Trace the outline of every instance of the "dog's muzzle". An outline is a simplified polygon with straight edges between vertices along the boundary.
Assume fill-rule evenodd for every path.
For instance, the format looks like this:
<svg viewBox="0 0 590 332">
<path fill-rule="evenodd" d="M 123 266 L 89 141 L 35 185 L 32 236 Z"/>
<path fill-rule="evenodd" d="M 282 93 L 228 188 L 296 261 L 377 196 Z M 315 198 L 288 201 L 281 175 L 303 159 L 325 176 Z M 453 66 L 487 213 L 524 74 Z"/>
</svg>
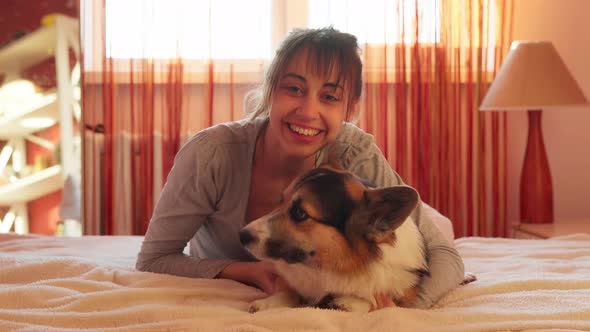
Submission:
<svg viewBox="0 0 590 332">
<path fill-rule="evenodd" d="M 276 259 L 281 259 L 285 260 L 289 264 L 301 263 L 306 259 L 307 255 L 305 251 L 299 248 L 293 248 L 286 245 L 282 241 L 268 240 L 265 244 L 265 251 L 267 256 Z"/>
<path fill-rule="evenodd" d="M 299 248 L 293 248 L 288 246 L 284 242 L 270 239 L 266 239 L 261 242 L 260 238 L 257 235 L 246 229 L 242 229 L 239 233 L 239 239 L 242 245 L 255 256 L 259 259 L 267 258 L 276 259 L 282 259 L 291 264 L 303 262 L 308 255 L 305 251 Z"/>
</svg>

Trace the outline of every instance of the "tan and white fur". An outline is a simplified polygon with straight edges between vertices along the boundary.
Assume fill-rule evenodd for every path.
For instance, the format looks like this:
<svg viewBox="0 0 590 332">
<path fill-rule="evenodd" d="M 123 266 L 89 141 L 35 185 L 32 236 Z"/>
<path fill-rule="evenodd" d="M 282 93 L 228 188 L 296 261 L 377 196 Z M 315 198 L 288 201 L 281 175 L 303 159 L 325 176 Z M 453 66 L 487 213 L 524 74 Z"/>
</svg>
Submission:
<svg viewBox="0 0 590 332">
<path fill-rule="evenodd" d="M 259 259 L 273 261 L 279 276 L 286 282 L 278 292 L 266 298 L 251 302 L 250 313 L 276 307 L 314 306 L 358 312 L 367 312 L 376 304 L 374 296 L 379 293 L 389 295 L 398 306 L 411 306 L 415 300 L 417 286 L 423 276 L 428 274 L 427 255 L 424 239 L 410 215 L 419 202 L 417 191 L 407 186 L 398 186 L 381 189 L 372 189 L 364 185 L 360 179 L 336 165 L 323 165 L 297 178 L 283 193 L 281 206 L 274 211 L 246 225 L 240 233 L 240 240 L 247 250 Z"/>
</svg>

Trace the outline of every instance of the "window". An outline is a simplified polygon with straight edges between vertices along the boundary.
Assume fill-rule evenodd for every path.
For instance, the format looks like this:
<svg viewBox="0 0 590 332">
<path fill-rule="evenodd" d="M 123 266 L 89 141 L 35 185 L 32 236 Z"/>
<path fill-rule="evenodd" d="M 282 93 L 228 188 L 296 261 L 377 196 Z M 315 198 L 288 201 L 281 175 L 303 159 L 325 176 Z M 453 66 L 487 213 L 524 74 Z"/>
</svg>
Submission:
<svg viewBox="0 0 590 332">
<path fill-rule="evenodd" d="M 166 58 L 181 57 L 189 59 L 241 59 L 266 58 L 270 56 L 271 20 L 271 0 L 246 1 L 242 0 L 124 0 L 106 0 L 105 12 L 106 24 L 106 41 L 105 50 L 108 57 L 117 58 Z"/>
<path fill-rule="evenodd" d="M 319 27 L 332 25 L 336 28 L 354 34 L 358 38 L 360 43 L 377 44 L 383 43 L 394 44 L 401 42 L 402 31 L 404 34 L 406 43 L 411 42 L 414 35 L 413 23 L 416 11 L 416 2 L 418 2 L 418 13 L 421 22 L 418 38 L 420 42 L 433 43 L 440 39 L 440 33 L 438 28 L 440 24 L 440 15 L 439 0 L 422 0 L 418 1 L 390 0 L 310 0 L 309 5 L 309 27 Z M 403 22 L 396 20 L 397 17 L 404 17 Z"/>
<path fill-rule="evenodd" d="M 331 26 L 355 34 L 361 44 L 393 44 L 414 42 L 414 18 L 416 14 L 420 17 L 419 43 L 435 43 L 440 41 L 441 0 L 227 0 L 105 0 L 106 33 L 104 45 L 92 44 L 92 31 L 98 31 L 95 24 L 88 23 L 96 13 L 83 7 L 97 7 L 98 0 L 82 0 L 83 14 L 86 19 L 84 38 L 87 44 L 96 46 L 93 53 L 85 56 L 91 58 L 102 54 L 97 49 L 104 49 L 107 56 L 117 59 L 142 58 L 163 59 L 177 57 L 200 60 L 207 59 L 230 60 L 269 59 L 278 43 L 292 28 L 304 26 L 315 27 Z M 488 39 L 488 59 L 494 59 L 494 28 L 490 25 Z M 495 17 L 495 1 L 484 2 L 490 5 L 490 17 Z M 403 21 L 397 20 L 396 17 L 404 17 Z M 475 6 L 478 0 L 472 0 Z M 493 65 L 493 60 L 488 62 Z"/>
</svg>

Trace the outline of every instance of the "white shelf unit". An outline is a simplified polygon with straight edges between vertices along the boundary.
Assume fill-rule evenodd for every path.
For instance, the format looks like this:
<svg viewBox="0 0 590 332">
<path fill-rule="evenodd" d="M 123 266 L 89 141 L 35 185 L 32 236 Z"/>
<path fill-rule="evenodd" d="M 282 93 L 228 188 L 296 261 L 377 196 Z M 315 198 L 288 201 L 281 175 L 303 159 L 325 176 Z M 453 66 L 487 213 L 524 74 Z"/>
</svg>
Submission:
<svg viewBox="0 0 590 332">
<path fill-rule="evenodd" d="M 55 92 L 46 94 L 41 103 L 30 109 L 16 111 L 0 114 L 0 139 L 7 142 L 0 152 L 0 176 L 7 170 L 12 171 L 7 175 L 8 183 L 0 185 L 0 206 L 8 206 L 8 211 L 0 222 L 0 233 L 10 231 L 14 225 L 14 231 L 18 233 L 27 233 L 30 226 L 26 203 L 62 188 L 66 177 L 72 175 L 79 176 L 79 149 L 80 140 L 78 135 L 74 135 L 75 107 L 80 107 L 74 93 L 76 81 L 72 83 L 69 53 L 72 49 L 78 62 L 80 57 L 79 32 L 79 23 L 77 19 L 62 15 L 54 15 L 51 23 L 42 26 L 25 36 L 12 42 L 0 49 L 0 72 L 6 76 L 5 82 L 9 82 L 20 77 L 22 71 L 53 56 L 55 60 L 57 86 Z M 20 177 L 14 175 L 24 168 L 26 161 L 26 140 L 52 149 L 53 144 L 33 135 L 44 128 L 30 128 L 23 125 L 23 120 L 38 117 L 49 118 L 59 123 L 60 137 L 60 163 L 25 176 Z"/>
<path fill-rule="evenodd" d="M 57 122 L 60 120 L 59 107 L 56 94 L 51 94 L 45 102 L 37 107 L 25 110 L 14 112 L 12 112 L 5 116 L 0 116 L 0 139 L 5 140 L 9 140 L 16 137 L 25 137 L 34 133 L 40 129 L 27 127 L 22 125 L 22 121 L 26 119 L 39 118 L 49 118 Z"/>
<path fill-rule="evenodd" d="M 63 184 L 61 165 L 54 165 L 5 185 L 0 186 L 0 205 L 7 206 L 36 199 L 50 193 L 56 189 L 60 189 Z"/>
</svg>

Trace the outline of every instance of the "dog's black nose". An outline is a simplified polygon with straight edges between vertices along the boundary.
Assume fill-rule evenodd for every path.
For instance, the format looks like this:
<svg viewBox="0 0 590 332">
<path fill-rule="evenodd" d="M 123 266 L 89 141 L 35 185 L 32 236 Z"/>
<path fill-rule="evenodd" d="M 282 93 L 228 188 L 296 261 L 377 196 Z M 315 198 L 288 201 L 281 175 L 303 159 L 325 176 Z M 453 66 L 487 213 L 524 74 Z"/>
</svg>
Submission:
<svg viewBox="0 0 590 332">
<path fill-rule="evenodd" d="M 239 233 L 239 239 L 242 244 L 243 245 L 247 245 L 255 241 L 256 239 L 254 235 L 248 231 L 246 230 L 241 230 Z"/>
</svg>

